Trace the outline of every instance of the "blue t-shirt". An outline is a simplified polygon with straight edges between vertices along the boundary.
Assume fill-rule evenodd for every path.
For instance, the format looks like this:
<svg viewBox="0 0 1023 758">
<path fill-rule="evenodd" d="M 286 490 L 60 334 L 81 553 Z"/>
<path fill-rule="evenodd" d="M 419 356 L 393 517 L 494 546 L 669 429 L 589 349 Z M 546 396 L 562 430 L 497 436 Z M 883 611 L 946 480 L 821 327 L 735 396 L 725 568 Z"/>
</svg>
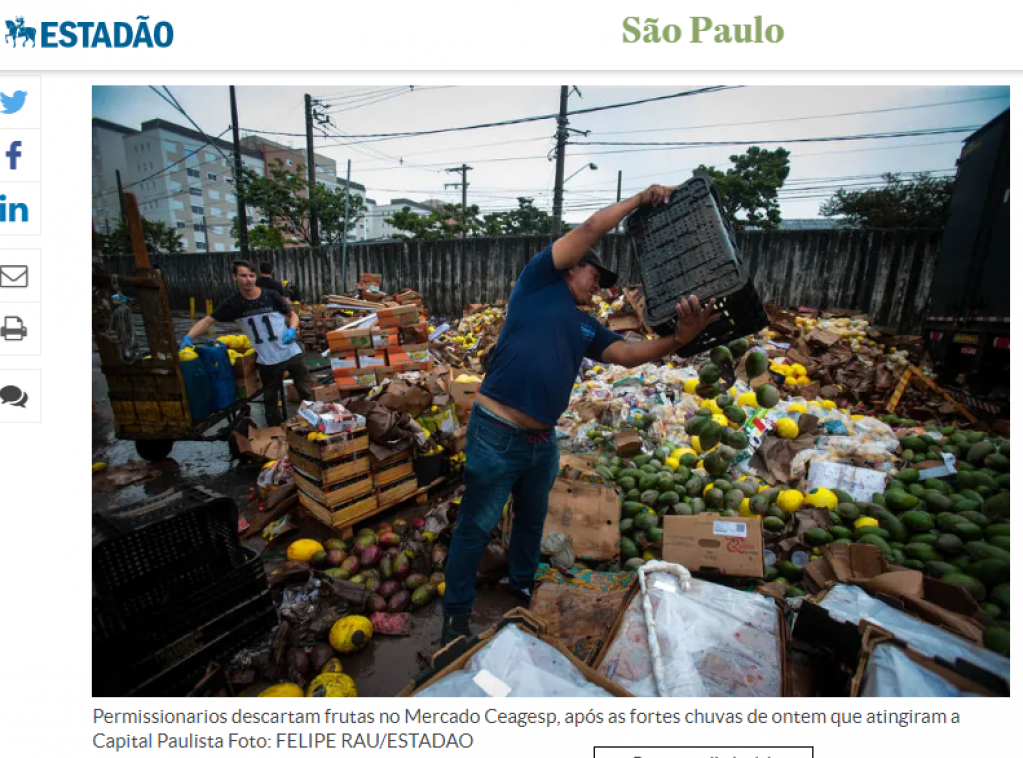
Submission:
<svg viewBox="0 0 1023 758">
<path fill-rule="evenodd" d="M 605 349 L 621 337 L 578 309 L 565 279 L 567 271 L 555 269 L 551 246 L 536 256 L 525 266 L 510 296 L 506 320 L 490 359 L 488 372 L 479 392 L 545 424 L 554 425 L 566 408 L 583 356 L 599 361 Z"/>
</svg>

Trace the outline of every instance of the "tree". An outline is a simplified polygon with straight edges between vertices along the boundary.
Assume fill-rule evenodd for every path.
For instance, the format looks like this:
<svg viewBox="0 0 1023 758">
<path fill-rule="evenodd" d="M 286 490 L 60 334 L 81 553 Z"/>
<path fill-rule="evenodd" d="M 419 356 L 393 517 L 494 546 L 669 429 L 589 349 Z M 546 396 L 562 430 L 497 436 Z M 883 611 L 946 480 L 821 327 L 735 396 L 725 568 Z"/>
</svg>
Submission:
<svg viewBox="0 0 1023 758">
<path fill-rule="evenodd" d="M 510 211 L 490 214 L 484 217 L 484 227 L 486 236 L 498 236 L 503 234 L 514 235 L 537 235 L 550 234 L 552 227 L 552 217 L 547 211 L 535 207 L 533 198 L 517 197 L 518 208 Z"/>
<path fill-rule="evenodd" d="M 161 221 L 151 221 L 143 217 L 141 220 L 145 242 L 149 253 L 163 254 L 183 252 L 182 238 L 177 231 Z M 105 255 L 128 255 L 132 254 L 130 234 L 127 223 L 122 219 L 110 234 L 97 233 L 101 249 Z"/>
<path fill-rule="evenodd" d="M 887 173 L 882 175 L 884 186 L 860 191 L 848 191 L 841 188 L 828 200 L 821 205 L 820 214 L 828 217 L 841 216 L 854 225 L 863 228 L 886 229 L 932 229 L 944 227 L 954 183 L 953 177 L 935 178 L 924 172 L 904 180 L 899 173 Z"/>
<path fill-rule="evenodd" d="M 367 213 L 362 196 L 340 188 L 330 190 L 318 184 L 314 187 L 310 197 L 308 181 L 303 176 L 304 166 L 298 165 L 293 173 L 279 158 L 272 165 L 268 176 L 261 175 L 249 168 L 244 168 L 240 191 L 246 203 L 265 220 L 249 232 L 251 246 L 255 248 L 271 244 L 279 248 L 286 244 L 313 244 L 309 223 L 310 211 L 315 210 L 319 223 L 320 244 L 342 244 L 345 236 L 345 195 L 348 194 L 348 238 L 353 240 L 356 224 Z M 237 239 L 239 230 L 237 217 L 231 232 Z"/>
<path fill-rule="evenodd" d="M 433 208 L 429 214 L 420 214 L 413 211 L 409 206 L 405 206 L 388 219 L 389 223 L 396 228 L 409 233 L 413 239 L 439 239 L 458 238 L 464 236 L 480 236 L 487 225 L 479 216 L 479 206 L 469 205 L 463 215 L 460 205 L 446 204 L 441 209 Z M 406 239 L 409 235 L 393 234 L 393 238 Z"/>
<path fill-rule="evenodd" d="M 711 175 L 723 206 L 733 225 L 738 229 L 748 228 L 773 229 L 779 225 L 781 217 L 777 194 L 789 174 L 789 151 L 781 148 L 771 151 L 752 145 L 745 154 L 729 156 L 733 165 L 724 172 L 702 164 L 694 170 L 694 175 L 702 173 Z"/>
</svg>

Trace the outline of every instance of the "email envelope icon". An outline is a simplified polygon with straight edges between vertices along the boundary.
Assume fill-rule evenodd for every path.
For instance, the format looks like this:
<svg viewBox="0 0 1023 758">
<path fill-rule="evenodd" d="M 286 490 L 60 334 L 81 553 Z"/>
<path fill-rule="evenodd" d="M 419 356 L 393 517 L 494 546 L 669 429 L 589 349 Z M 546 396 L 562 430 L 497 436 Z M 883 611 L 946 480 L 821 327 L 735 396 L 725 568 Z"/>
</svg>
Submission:
<svg viewBox="0 0 1023 758">
<path fill-rule="evenodd" d="M 0 288 L 27 288 L 29 279 L 28 265 L 0 265 Z"/>
</svg>

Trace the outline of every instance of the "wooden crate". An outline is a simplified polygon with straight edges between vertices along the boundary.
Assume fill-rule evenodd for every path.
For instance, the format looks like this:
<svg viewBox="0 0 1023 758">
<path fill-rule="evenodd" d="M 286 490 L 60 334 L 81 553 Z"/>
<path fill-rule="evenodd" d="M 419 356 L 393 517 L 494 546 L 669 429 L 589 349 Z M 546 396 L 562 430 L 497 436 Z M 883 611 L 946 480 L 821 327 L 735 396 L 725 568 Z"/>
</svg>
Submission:
<svg viewBox="0 0 1023 758">
<path fill-rule="evenodd" d="M 373 492 L 374 488 L 373 479 L 370 473 L 358 474 L 336 483 L 321 486 L 296 469 L 294 478 L 297 488 L 322 505 L 332 508 L 340 506 L 352 500 Z"/>
<path fill-rule="evenodd" d="M 361 451 L 350 456 L 326 462 L 309 457 L 296 450 L 289 450 L 289 459 L 293 467 L 305 474 L 311 479 L 322 486 L 335 484 L 344 480 L 371 470 L 370 458 L 367 452 Z"/>
<path fill-rule="evenodd" d="M 379 503 L 381 509 L 401 501 L 413 495 L 418 489 L 418 482 L 414 474 L 412 476 L 401 479 L 377 488 L 377 496 Z"/>
<path fill-rule="evenodd" d="M 399 455 L 387 459 L 373 466 L 373 476 L 376 487 L 380 488 L 397 480 L 405 478 L 414 474 L 411 449 Z"/>
<path fill-rule="evenodd" d="M 350 432 L 331 435 L 327 440 L 309 441 L 306 437 L 308 430 L 304 434 L 299 430 L 304 427 L 296 421 L 289 421 L 286 425 L 288 446 L 309 457 L 323 461 L 331 461 L 350 456 L 359 451 L 367 450 L 369 446 L 368 432 L 365 428 L 357 429 Z M 311 427 L 305 425 L 305 429 L 312 431 Z"/>
<path fill-rule="evenodd" d="M 327 508 L 301 490 L 298 495 L 300 505 L 306 509 L 312 516 L 329 528 L 340 530 L 362 518 L 364 514 L 373 512 L 379 508 L 376 493 L 360 497 L 334 508 Z"/>
</svg>

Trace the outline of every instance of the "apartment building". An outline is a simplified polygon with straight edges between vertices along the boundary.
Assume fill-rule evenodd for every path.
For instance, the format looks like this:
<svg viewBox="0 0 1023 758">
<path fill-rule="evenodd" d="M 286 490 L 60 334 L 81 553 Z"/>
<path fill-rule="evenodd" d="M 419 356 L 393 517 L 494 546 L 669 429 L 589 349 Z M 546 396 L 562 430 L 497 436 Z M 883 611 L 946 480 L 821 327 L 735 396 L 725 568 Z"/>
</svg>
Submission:
<svg viewBox="0 0 1023 758">
<path fill-rule="evenodd" d="M 233 146 L 224 140 L 212 139 L 212 143 L 198 132 L 161 119 L 146 120 L 138 130 L 93 118 L 93 220 L 98 230 L 114 226 L 119 218 L 119 207 L 113 168 L 121 168 L 123 186 L 135 193 L 142 215 L 150 221 L 162 221 L 181 234 L 183 249 L 187 252 L 223 252 L 237 249 L 237 242 L 231 234 L 231 226 L 237 214 L 237 199 L 234 189 L 233 166 Z M 242 147 L 242 164 L 260 173 L 265 173 L 261 152 Z"/>
<path fill-rule="evenodd" d="M 393 226 L 390 221 L 394 214 L 407 207 L 413 212 L 427 217 L 434 209 L 426 203 L 411 200 L 404 198 L 396 198 L 385 204 L 378 204 L 374 201 L 367 199 L 367 239 L 371 240 L 384 239 L 391 239 L 393 235 L 410 236 L 408 233 Z"/>
</svg>

